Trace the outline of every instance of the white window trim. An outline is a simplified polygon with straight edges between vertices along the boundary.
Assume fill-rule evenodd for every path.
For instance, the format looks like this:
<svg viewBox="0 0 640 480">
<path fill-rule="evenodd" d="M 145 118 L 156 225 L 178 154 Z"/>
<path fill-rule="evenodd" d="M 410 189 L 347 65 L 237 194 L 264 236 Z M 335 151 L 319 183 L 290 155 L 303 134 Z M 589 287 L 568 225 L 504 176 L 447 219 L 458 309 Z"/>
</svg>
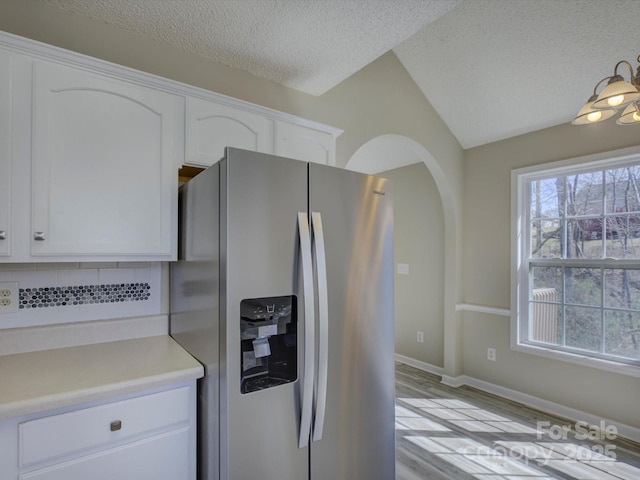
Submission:
<svg viewBox="0 0 640 480">
<path fill-rule="evenodd" d="M 527 284 L 525 277 L 528 271 L 521 263 L 523 250 L 526 244 L 522 233 L 526 231 L 527 224 L 521 217 L 524 201 L 528 204 L 529 200 L 525 198 L 526 194 L 524 183 L 539 173 L 561 175 L 572 170 L 579 165 L 589 163 L 594 169 L 605 168 L 610 165 L 629 159 L 640 154 L 640 146 L 620 150 L 574 158 L 527 167 L 512 170 L 511 177 L 511 299 L 510 340 L 511 350 L 531 354 L 554 360 L 558 360 L 617 373 L 633 377 L 640 378 L 640 367 L 624 363 L 533 345 L 521 343 L 523 336 L 519 319 L 519 308 L 528 307 L 528 291 L 520 287 Z"/>
</svg>

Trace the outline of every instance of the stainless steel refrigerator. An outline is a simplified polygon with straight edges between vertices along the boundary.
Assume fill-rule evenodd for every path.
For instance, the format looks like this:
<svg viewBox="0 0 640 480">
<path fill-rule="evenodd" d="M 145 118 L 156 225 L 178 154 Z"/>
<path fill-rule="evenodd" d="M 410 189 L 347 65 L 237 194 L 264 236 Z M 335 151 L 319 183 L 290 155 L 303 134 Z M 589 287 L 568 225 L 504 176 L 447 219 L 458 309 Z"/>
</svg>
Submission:
<svg viewBox="0 0 640 480">
<path fill-rule="evenodd" d="M 390 181 L 332 167 L 227 147 L 224 158 L 180 187 L 180 260 L 171 264 L 171 335 L 205 366 L 205 377 L 198 383 L 198 475 L 201 480 L 390 480 L 395 479 L 393 213 Z"/>
</svg>

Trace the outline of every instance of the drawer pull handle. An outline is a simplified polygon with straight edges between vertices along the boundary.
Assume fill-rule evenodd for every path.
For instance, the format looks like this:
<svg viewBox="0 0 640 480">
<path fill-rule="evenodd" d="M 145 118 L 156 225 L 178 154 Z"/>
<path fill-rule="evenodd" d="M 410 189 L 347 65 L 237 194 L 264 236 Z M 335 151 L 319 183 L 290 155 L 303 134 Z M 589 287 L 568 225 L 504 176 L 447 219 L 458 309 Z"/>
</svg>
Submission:
<svg viewBox="0 0 640 480">
<path fill-rule="evenodd" d="M 45 233 L 43 232 L 35 232 L 34 235 L 34 240 L 39 241 L 44 241 L 45 239 Z"/>
<path fill-rule="evenodd" d="M 5 240 L 7 236 L 6 231 L 2 230 L 0 230 L 0 240 Z"/>
<path fill-rule="evenodd" d="M 116 421 L 112 421 L 110 425 L 110 429 L 112 432 L 120 430 L 122 427 L 122 422 L 119 420 L 114 420 Z"/>
</svg>

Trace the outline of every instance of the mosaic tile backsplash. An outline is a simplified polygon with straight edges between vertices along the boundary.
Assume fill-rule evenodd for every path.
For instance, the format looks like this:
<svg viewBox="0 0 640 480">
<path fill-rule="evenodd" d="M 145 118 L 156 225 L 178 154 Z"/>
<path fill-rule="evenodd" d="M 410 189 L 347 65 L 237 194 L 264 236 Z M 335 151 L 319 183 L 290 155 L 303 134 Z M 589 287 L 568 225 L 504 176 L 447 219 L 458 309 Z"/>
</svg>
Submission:
<svg viewBox="0 0 640 480">
<path fill-rule="evenodd" d="M 124 283 L 120 284 L 92 285 L 54 287 L 28 288 L 19 290 L 19 309 L 51 307 L 60 307 L 80 305 L 114 303 L 120 302 L 143 301 L 150 300 L 150 283 Z"/>
<path fill-rule="evenodd" d="M 16 312 L 0 313 L 0 336 L 5 329 L 85 322 L 96 320 L 119 319 L 163 314 L 168 312 L 168 265 L 160 262 L 79 263 L 4 264 L 0 263 L 0 282 L 18 282 L 19 304 Z"/>
</svg>

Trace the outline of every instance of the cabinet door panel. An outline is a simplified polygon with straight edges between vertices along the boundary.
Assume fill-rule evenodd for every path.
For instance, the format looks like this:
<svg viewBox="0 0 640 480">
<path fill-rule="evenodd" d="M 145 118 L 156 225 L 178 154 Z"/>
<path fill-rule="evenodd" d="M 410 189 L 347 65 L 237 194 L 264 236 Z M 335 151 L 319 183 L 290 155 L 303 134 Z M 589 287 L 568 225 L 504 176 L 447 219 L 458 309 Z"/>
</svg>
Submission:
<svg viewBox="0 0 640 480">
<path fill-rule="evenodd" d="M 186 163 L 190 165 L 207 166 L 214 164 L 224 156 L 224 147 L 228 146 L 266 153 L 273 153 L 272 130 L 272 121 L 260 115 L 197 98 L 187 98 L 187 146 Z"/>
<path fill-rule="evenodd" d="M 12 187 L 12 140 L 11 136 L 12 128 L 12 66 L 13 60 L 10 54 L 0 50 L 0 256 L 6 256 L 10 254 L 10 239 L 13 232 L 11 223 Z"/>
<path fill-rule="evenodd" d="M 332 135 L 327 133 L 309 128 L 280 121 L 276 121 L 276 135 L 275 154 L 281 156 L 317 163 L 328 165 L 335 165 L 335 141 Z"/>
<path fill-rule="evenodd" d="M 38 63 L 34 66 L 34 138 L 32 192 L 32 233 L 43 232 L 44 240 L 32 241 L 32 255 L 172 255 L 173 244 L 171 222 L 177 178 L 173 163 L 173 98 L 168 94 L 64 67 Z"/>
<path fill-rule="evenodd" d="M 189 478 L 189 428 L 185 427 L 163 434 L 92 455 L 84 457 L 43 469 L 20 475 L 18 480 L 61 480 L 80 479 L 103 480 L 180 480 Z"/>
</svg>

